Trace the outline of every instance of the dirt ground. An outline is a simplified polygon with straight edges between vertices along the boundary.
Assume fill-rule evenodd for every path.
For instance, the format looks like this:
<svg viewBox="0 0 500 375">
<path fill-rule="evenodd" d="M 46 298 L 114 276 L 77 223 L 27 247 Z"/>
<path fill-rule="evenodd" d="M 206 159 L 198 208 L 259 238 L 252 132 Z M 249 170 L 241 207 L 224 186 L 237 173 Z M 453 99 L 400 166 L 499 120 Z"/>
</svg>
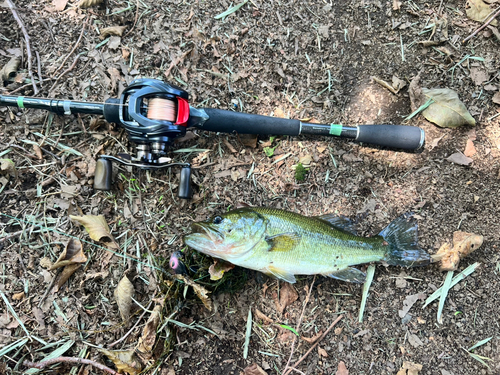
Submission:
<svg viewBox="0 0 500 375">
<path fill-rule="evenodd" d="M 39 361 L 63 346 L 65 356 L 87 358 L 117 369 L 98 348 L 133 350 L 154 305 L 164 304 L 155 349 L 143 368 L 150 374 L 240 374 L 254 362 L 269 374 L 282 374 L 293 350 L 292 365 L 313 346 L 307 339 L 325 332 L 338 315 L 343 317 L 295 369 L 302 374 L 347 374 L 338 363 L 343 362 L 349 374 L 399 374 L 404 362 L 423 365 L 419 374 L 500 374 L 500 221 L 498 211 L 500 178 L 500 106 L 493 101 L 500 87 L 498 30 L 489 26 L 463 45 L 461 41 L 482 25 L 466 15 L 466 1 L 408 1 L 352 0 L 336 1 L 252 0 L 224 19 L 213 18 L 235 4 L 227 0 L 109 1 L 83 9 L 63 0 L 13 1 L 30 38 L 32 69 L 41 96 L 101 102 L 117 95 L 135 78 L 148 77 L 169 81 L 188 91 L 192 105 L 350 125 L 379 123 L 398 124 L 410 113 L 409 83 L 420 71 L 422 87 L 454 89 L 478 125 L 441 129 L 418 115 L 407 123 L 426 130 L 426 148 L 419 154 L 380 149 L 328 137 L 277 137 L 272 158 L 262 152 L 270 137 L 259 137 L 256 147 L 246 146 L 238 135 L 193 132 L 172 146 L 172 160 L 193 162 L 194 198 L 188 201 L 177 199 L 178 170 L 139 172 L 116 166 L 112 192 L 92 190 L 96 155 L 134 151 L 122 128 L 95 121 L 91 115 L 51 116 L 42 111 L 0 108 L 0 154 L 14 162 L 18 176 L 0 175 L 0 291 L 0 347 L 20 343 L 0 358 L 0 373 L 27 373 L 23 360 Z M 243 204 L 281 208 L 307 215 L 337 213 L 359 220 L 360 234 L 375 235 L 399 215 L 412 210 L 419 223 L 419 244 L 433 254 L 459 230 L 484 235 L 483 246 L 461 262 L 456 273 L 479 261 L 476 271 L 451 289 L 444 305 L 442 325 L 437 320 L 438 300 L 423 308 L 423 300 L 443 284 L 446 274 L 436 266 L 408 269 L 377 265 L 362 323 L 357 322 L 363 286 L 317 276 L 298 329 L 298 325 L 313 276 L 299 277 L 294 287 L 299 297 L 281 313 L 277 301 L 288 287 L 256 272 L 235 268 L 219 283 L 209 282 L 206 267 L 190 269 L 190 275 L 212 292 L 213 310 L 209 312 L 195 295 L 173 278 L 167 264 L 171 253 L 184 249 L 182 238 L 192 222 Z M 22 30 L 5 2 L 0 8 L 0 68 L 16 54 L 23 57 L 15 79 L 5 83 L 0 93 L 33 96 Z M 48 270 L 72 237 L 81 238 L 88 260 L 55 293 L 51 289 L 58 270 Z M 114 255 L 90 239 L 83 228 L 68 218 L 79 209 L 85 214 L 103 215 L 120 247 Z M 131 317 L 123 324 L 113 293 L 125 273 L 136 289 Z M 93 366 L 64 363 L 43 370 L 48 373 L 102 374 Z M 456 152 L 465 152 L 467 142 L 475 147 L 470 165 L 460 165 L 446 159 Z M 310 167 L 305 181 L 296 181 L 293 167 L 304 156 L 310 156 Z M 396 95 L 372 80 L 372 76 L 392 83 L 393 75 L 407 83 Z M 126 26 L 122 36 L 99 37 L 100 31 L 109 26 Z M 253 319 L 247 359 L 243 355 L 249 308 Z M 187 264 L 206 264 L 197 252 L 185 249 Z M 399 313 L 410 295 L 420 297 L 403 318 Z M 467 349 L 492 336 L 489 342 L 473 350 L 489 367 L 476 360 Z M 294 340 L 294 334 L 280 325 L 297 328 L 300 338 Z M 170 315 L 176 323 L 164 324 Z"/>
</svg>

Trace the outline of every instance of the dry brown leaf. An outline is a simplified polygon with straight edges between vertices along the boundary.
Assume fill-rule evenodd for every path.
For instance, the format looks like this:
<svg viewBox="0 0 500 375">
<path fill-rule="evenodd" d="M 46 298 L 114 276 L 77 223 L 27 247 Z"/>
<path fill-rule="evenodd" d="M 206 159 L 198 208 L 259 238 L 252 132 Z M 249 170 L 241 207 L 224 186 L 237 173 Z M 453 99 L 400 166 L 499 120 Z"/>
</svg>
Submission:
<svg viewBox="0 0 500 375">
<path fill-rule="evenodd" d="M 200 285 L 195 282 L 190 278 L 186 276 L 179 274 L 172 275 L 186 284 L 192 287 L 197 296 L 198 296 L 203 303 L 206 308 L 210 311 L 212 311 L 213 307 L 212 302 L 208 296 L 210 292 Z"/>
<path fill-rule="evenodd" d="M 280 290 L 280 297 L 279 302 L 275 300 L 277 310 L 282 314 L 286 308 L 298 299 L 298 294 L 295 289 L 291 284 L 284 282 L 282 287 Z"/>
<path fill-rule="evenodd" d="M 263 370 L 260 366 L 255 363 L 253 363 L 245 368 L 244 371 L 244 375 L 267 375 L 267 372 Z"/>
<path fill-rule="evenodd" d="M 124 351 L 112 351 L 104 349 L 97 349 L 102 353 L 106 355 L 115 365 L 119 373 L 126 373 L 130 375 L 138 375 L 142 370 L 142 366 L 140 362 L 137 358 L 133 349 Z"/>
<path fill-rule="evenodd" d="M 126 275 L 121 279 L 118 285 L 114 292 L 114 296 L 118 306 L 119 311 L 123 321 L 127 321 L 129 319 L 131 306 L 132 306 L 132 297 L 134 293 L 134 287 L 133 285 Z"/>
<path fill-rule="evenodd" d="M 69 265 L 75 264 L 79 264 L 87 262 L 87 258 L 83 251 L 83 246 L 80 240 L 72 238 L 67 243 L 65 248 L 55 263 L 51 266 L 49 270 L 52 270 Z"/>
<path fill-rule="evenodd" d="M 416 294 L 407 296 L 403 302 L 403 306 L 402 310 L 399 310 L 398 313 L 400 318 L 404 318 L 411 308 L 419 298 L 421 300 L 425 299 L 425 294 L 423 293 L 418 293 Z"/>
<path fill-rule="evenodd" d="M 398 0 L 393 0 L 392 10 L 393 9 L 395 11 L 400 10 L 400 8 L 402 4 L 402 2 Z"/>
<path fill-rule="evenodd" d="M 88 8 L 99 4 L 103 2 L 103 0 L 81 0 L 77 3 L 77 7 L 81 8 L 82 9 Z"/>
<path fill-rule="evenodd" d="M 322 348 L 318 346 L 318 354 L 322 357 L 327 358 L 328 356 L 328 355 L 325 349 Z"/>
<path fill-rule="evenodd" d="M 21 61 L 20 57 L 16 56 L 16 57 L 11 58 L 7 63 L 0 71 L 0 79 L 5 82 L 13 78 L 17 75 L 17 71 Z"/>
<path fill-rule="evenodd" d="M 492 101 L 497 104 L 500 104 L 500 91 L 498 92 L 492 97 Z"/>
<path fill-rule="evenodd" d="M 476 150 L 473 141 L 470 139 L 468 139 L 467 142 L 466 147 L 464 151 L 464 155 L 467 157 L 471 157 L 476 154 Z"/>
<path fill-rule="evenodd" d="M 491 15 L 492 9 L 490 5 L 481 0 L 468 0 L 467 4 L 470 7 L 466 9 L 466 13 L 469 18 L 476 21 L 483 22 Z M 499 25 L 495 18 L 490 24 L 494 26 Z"/>
<path fill-rule="evenodd" d="M 43 154 L 41 149 L 39 145 L 37 144 L 33 144 L 33 149 L 38 159 L 41 160 L 43 159 Z"/>
<path fill-rule="evenodd" d="M 441 261 L 440 269 L 443 271 L 455 271 L 458 267 L 460 260 L 479 248 L 483 242 L 483 236 L 471 233 L 459 231 L 453 233 L 453 246 L 448 243 L 443 244 L 438 251 L 432 258 L 436 261 Z"/>
<path fill-rule="evenodd" d="M 468 165 L 473 162 L 473 159 L 470 158 L 466 156 L 462 153 L 461 152 L 457 152 L 453 154 L 446 159 L 447 160 L 453 163 L 461 165 Z"/>
<path fill-rule="evenodd" d="M 471 67 L 470 72 L 470 74 L 471 78 L 476 86 L 480 86 L 481 85 L 489 80 L 490 76 L 486 70 L 479 67 Z"/>
<path fill-rule="evenodd" d="M 470 114 L 464 104 L 460 100 L 456 92 L 447 88 L 434 88 L 432 89 L 422 88 L 423 99 L 421 97 L 421 102 L 423 103 L 430 99 L 434 100 L 427 108 L 422 111 L 422 115 L 429 121 L 434 123 L 439 126 L 444 127 L 453 128 L 465 125 L 475 126 L 476 122 L 474 118 Z"/>
<path fill-rule="evenodd" d="M 25 295 L 24 291 L 19 293 L 15 293 L 12 295 L 12 299 L 15 300 L 21 300 L 23 299 Z"/>
<path fill-rule="evenodd" d="M 118 250 L 119 246 L 118 245 L 111 234 L 108 226 L 103 215 L 92 215 L 76 216 L 70 215 L 69 217 L 83 225 L 89 234 L 90 238 L 96 241 L 102 242 L 106 246 L 111 249 Z"/>
<path fill-rule="evenodd" d="M 161 317 L 162 305 L 156 305 L 153 310 L 146 324 L 143 329 L 142 334 L 137 345 L 136 350 L 144 361 L 148 361 L 152 356 L 152 352 L 156 339 L 156 333 Z"/>
<path fill-rule="evenodd" d="M 247 147 L 255 148 L 257 147 L 258 135 L 250 134 L 239 134 L 238 137 L 242 144 Z"/>
<path fill-rule="evenodd" d="M 223 277 L 224 273 L 234 268 L 234 265 L 228 262 L 218 259 L 216 259 L 212 265 L 209 268 L 210 279 L 213 280 L 219 280 Z"/>
<path fill-rule="evenodd" d="M 397 375 L 417 375 L 419 374 L 417 373 L 421 371 L 423 366 L 420 364 L 415 364 L 410 362 L 404 361 L 403 364 L 402 368 L 398 371 Z"/>
<path fill-rule="evenodd" d="M 61 11 L 65 9 L 68 2 L 68 0 L 53 0 L 53 4 L 54 6 L 53 10 L 57 11 Z"/>
<path fill-rule="evenodd" d="M 394 94 L 398 94 L 397 93 L 399 90 L 395 88 L 390 84 L 384 80 L 380 79 L 377 77 L 373 76 L 372 79 L 377 83 L 384 87 L 390 91 Z"/>
<path fill-rule="evenodd" d="M 100 39 L 103 40 L 109 36 L 122 36 L 124 31 L 128 27 L 124 26 L 110 26 L 112 27 L 103 28 L 100 32 Z"/>
<path fill-rule="evenodd" d="M 337 375 L 349 375 L 349 372 L 347 368 L 346 367 L 345 363 L 342 361 L 340 361 L 338 367 L 336 374 Z"/>
<path fill-rule="evenodd" d="M 15 164 L 12 160 L 8 159 L 0 159 L 0 175 L 4 175 L 7 174 L 13 176 L 17 178 L 17 171 L 15 165 Z"/>
<path fill-rule="evenodd" d="M 312 155 L 308 154 L 299 158 L 299 163 L 300 163 L 306 168 L 310 167 L 310 165 L 312 161 Z"/>
<path fill-rule="evenodd" d="M 66 282 L 77 269 L 81 267 L 81 264 L 77 263 L 73 263 L 75 264 L 67 264 L 59 275 L 55 283 L 52 293 L 57 293 L 60 289 Z"/>
<path fill-rule="evenodd" d="M 282 118 L 286 118 L 285 112 L 280 108 L 276 108 L 276 110 L 274 112 L 274 117 Z"/>
</svg>

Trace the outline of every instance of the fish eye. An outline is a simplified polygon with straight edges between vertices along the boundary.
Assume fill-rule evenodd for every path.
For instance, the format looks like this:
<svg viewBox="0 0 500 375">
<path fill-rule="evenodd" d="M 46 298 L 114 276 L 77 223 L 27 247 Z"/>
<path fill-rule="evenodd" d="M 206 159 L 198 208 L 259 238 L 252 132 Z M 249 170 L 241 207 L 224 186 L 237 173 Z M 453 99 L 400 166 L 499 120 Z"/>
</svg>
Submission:
<svg viewBox="0 0 500 375">
<path fill-rule="evenodd" d="M 223 220 L 223 218 L 219 216 L 215 216 L 213 220 L 213 224 L 220 224 Z"/>
</svg>

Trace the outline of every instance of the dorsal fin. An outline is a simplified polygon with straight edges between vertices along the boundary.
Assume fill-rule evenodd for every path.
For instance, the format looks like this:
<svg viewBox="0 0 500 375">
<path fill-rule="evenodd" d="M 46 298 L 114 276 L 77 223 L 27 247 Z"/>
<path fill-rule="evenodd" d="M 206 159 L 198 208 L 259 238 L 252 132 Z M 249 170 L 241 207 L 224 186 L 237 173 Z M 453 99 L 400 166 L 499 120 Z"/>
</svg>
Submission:
<svg viewBox="0 0 500 375">
<path fill-rule="evenodd" d="M 327 222 L 331 225 L 336 228 L 352 234 L 357 236 L 357 231 L 356 224 L 352 220 L 345 216 L 337 216 L 333 214 L 324 214 L 326 215 L 317 216 L 316 218 Z"/>
</svg>

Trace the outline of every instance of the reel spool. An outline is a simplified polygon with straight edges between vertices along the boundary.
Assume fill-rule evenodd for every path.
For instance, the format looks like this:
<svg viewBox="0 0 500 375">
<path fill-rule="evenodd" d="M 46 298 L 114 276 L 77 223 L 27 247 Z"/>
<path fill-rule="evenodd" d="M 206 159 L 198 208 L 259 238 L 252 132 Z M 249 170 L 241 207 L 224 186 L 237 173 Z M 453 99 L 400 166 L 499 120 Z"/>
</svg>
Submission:
<svg viewBox="0 0 500 375">
<path fill-rule="evenodd" d="M 174 139 L 185 134 L 189 114 L 188 93 L 178 87 L 153 79 L 138 79 L 131 83 L 119 99 L 105 104 L 105 114 L 107 105 L 113 107 L 108 109 L 109 117 L 123 126 L 127 132 L 130 140 L 136 144 L 136 156 L 121 154 L 117 157 L 102 154 L 97 161 L 94 183 L 94 188 L 100 190 L 110 190 L 111 186 L 112 166 L 112 161 L 128 166 L 133 166 L 145 169 L 157 169 L 181 166 L 181 171 L 178 196 L 188 200 L 191 196 L 190 179 L 191 172 L 189 163 L 172 163 L 161 160 L 166 156 L 167 148 Z"/>
</svg>

